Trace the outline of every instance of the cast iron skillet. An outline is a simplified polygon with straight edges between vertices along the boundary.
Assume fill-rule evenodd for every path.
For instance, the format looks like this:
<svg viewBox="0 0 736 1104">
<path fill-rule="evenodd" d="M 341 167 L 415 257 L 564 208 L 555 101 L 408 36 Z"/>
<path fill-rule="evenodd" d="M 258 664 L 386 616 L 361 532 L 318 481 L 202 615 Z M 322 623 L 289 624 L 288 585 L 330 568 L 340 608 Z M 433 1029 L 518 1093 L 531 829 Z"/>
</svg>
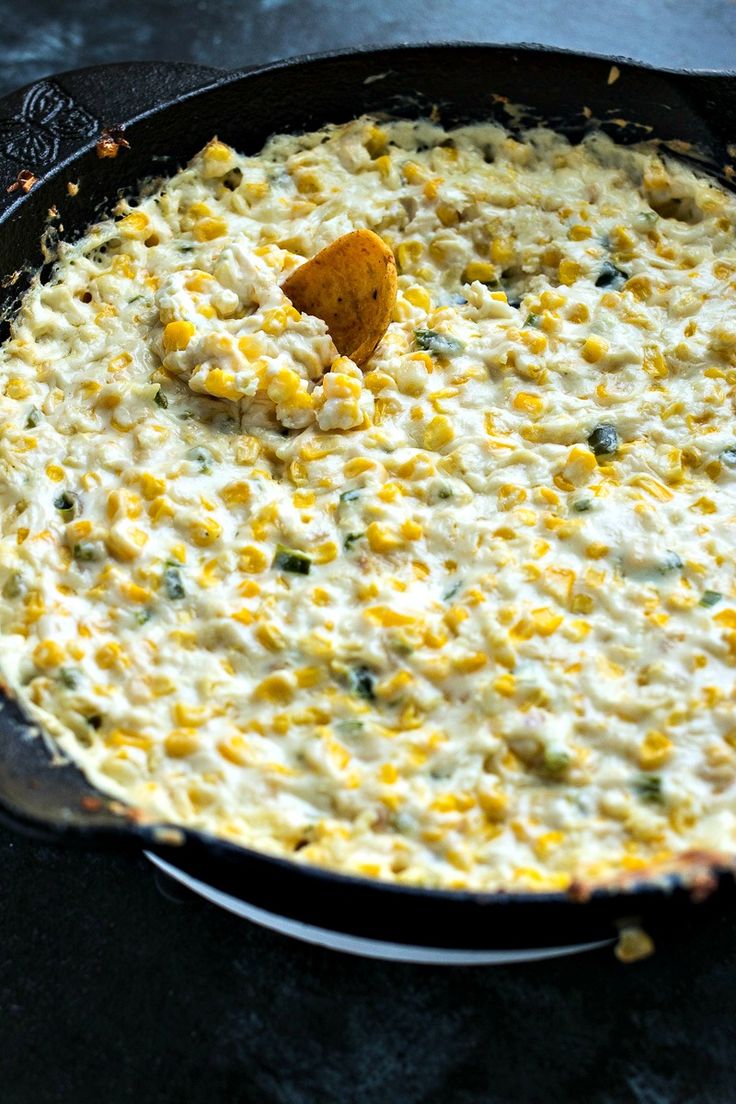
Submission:
<svg viewBox="0 0 736 1104">
<path fill-rule="evenodd" d="M 456 44 L 400 47 L 307 58 L 228 75 L 190 66 L 127 64 L 84 70 L 44 80 L 0 100 L 0 302 L 6 321 L 35 270 L 44 278 L 56 234 L 73 237 L 141 178 L 174 171 L 215 134 L 242 150 L 255 153 L 273 131 L 294 131 L 347 120 L 366 111 L 418 116 L 437 111 L 445 124 L 492 117 L 508 123 L 507 103 L 527 105 L 526 121 L 540 120 L 578 139 L 595 119 L 622 142 L 655 137 L 698 159 L 728 183 L 733 172 L 728 146 L 736 130 L 736 74 L 662 72 L 616 60 L 597 58 L 537 47 L 499 47 Z M 7 693 L 0 697 L 0 813 L 7 822 L 46 841 L 152 850 L 198 878 L 259 907 L 310 924 L 372 939 L 466 949 L 516 949 L 563 945 L 608 938 L 629 918 L 640 919 L 650 931 L 691 921 L 694 901 L 702 912 L 735 901 L 736 889 L 729 864 L 711 855 L 692 855 L 655 882 L 643 880 L 591 892 L 579 886 L 570 894 L 487 894 L 410 889 L 338 874 L 259 854 L 198 833 L 145 822 L 145 817 L 94 791 L 74 766 L 54 761 L 46 742 Z M 123 123 L 130 147 L 113 159 L 99 159 L 94 146 L 104 127 Z M 40 178 L 31 191 L 5 191 L 26 168 Z M 76 197 L 67 192 L 69 181 L 80 184 Z"/>
</svg>

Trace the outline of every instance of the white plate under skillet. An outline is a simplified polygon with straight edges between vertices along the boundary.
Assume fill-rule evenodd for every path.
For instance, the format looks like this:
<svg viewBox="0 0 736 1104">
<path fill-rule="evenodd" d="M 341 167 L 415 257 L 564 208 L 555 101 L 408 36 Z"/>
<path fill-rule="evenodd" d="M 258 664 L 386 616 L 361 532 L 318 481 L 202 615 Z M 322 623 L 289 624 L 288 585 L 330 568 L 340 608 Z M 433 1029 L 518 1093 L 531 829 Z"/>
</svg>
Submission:
<svg viewBox="0 0 736 1104">
<path fill-rule="evenodd" d="M 576 954 L 597 949 L 612 944 L 614 939 L 608 939 L 562 946 L 531 948 L 520 950 L 474 950 L 424 946 L 380 941 L 334 931 L 294 920 L 260 908 L 215 888 L 183 871 L 153 853 L 145 852 L 146 856 L 159 870 L 202 898 L 235 915 L 294 939 L 336 951 L 368 958 L 399 962 L 439 965 L 498 965 L 542 960 Z"/>
</svg>

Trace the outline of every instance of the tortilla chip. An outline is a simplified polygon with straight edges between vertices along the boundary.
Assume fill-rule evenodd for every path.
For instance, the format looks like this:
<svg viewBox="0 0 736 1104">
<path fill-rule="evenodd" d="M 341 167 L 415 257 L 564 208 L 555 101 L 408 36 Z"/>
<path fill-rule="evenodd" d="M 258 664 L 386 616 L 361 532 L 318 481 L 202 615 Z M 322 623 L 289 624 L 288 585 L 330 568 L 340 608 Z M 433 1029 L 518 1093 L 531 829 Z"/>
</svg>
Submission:
<svg viewBox="0 0 736 1104">
<path fill-rule="evenodd" d="M 327 324 L 330 334 L 339 353 L 349 357 L 359 366 L 366 363 L 387 330 L 395 303 L 397 287 L 397 274 L 393 254 L 378 235 L 367 229 L 360 229 L 341 236 L 294 272 L 282 285 L 282 289 L 298 310 L 322 318 Z"/>
</svg>

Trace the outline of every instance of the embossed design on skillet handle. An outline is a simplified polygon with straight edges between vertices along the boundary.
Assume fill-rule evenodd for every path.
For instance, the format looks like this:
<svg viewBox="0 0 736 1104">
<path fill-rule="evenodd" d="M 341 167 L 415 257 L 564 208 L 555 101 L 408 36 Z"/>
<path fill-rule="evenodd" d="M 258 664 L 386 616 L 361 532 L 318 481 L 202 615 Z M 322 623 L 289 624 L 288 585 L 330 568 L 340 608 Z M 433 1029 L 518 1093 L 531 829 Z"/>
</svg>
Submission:
<svg viewBox="0 0 736 1104">
<path fill-rule="evenodd" d="M 48 173 L 96 137 L 107 127 L 151 109 L 163 101 L 185 93 L 212 81 L 219 71 L 207 67 L 172 63 L 140 62 L 92 67 L 42 79 L 0 99 L 0 218 L 37 184 L 13 187 L 20 173 L 30 175 L 41 182 Z"/>
</svg>

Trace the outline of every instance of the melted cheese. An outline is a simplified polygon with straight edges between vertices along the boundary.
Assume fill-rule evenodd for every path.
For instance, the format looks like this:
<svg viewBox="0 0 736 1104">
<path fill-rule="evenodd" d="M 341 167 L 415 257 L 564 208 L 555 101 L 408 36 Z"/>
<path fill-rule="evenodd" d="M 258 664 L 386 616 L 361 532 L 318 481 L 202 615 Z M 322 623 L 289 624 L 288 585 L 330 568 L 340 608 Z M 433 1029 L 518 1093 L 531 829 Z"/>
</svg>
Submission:
<svg viewBox="0 0 736 1104">
<path fill-rule="evenodd" d="M 693 846 L 734 850 L 736 595 L 735 577 L 736 202 L 714 183 L 646 148 L 624 149 L 597 133 L 576 147 L 544 130 L 515 139 L 496 126 L 472 126 L 448 133 L 431 124 L 357 122 L 306 136 L 273 138 L 259 156 L 245 157 L 214 141 L 182 172 L 64 249 L 51 281 L 28 292 L 0 356 L 1 666 L 22 699 L 96 785 L 158 817 L 299 860 L 414 885 L 545 890 L 656 864 Z M 365 225 L 394 248 L 401 277 L 390 330 L 363 372 L 337 353 L 322 321 L 297 313 L 278 286 L 294 268 L 344 232 Z"/>
</svg>

